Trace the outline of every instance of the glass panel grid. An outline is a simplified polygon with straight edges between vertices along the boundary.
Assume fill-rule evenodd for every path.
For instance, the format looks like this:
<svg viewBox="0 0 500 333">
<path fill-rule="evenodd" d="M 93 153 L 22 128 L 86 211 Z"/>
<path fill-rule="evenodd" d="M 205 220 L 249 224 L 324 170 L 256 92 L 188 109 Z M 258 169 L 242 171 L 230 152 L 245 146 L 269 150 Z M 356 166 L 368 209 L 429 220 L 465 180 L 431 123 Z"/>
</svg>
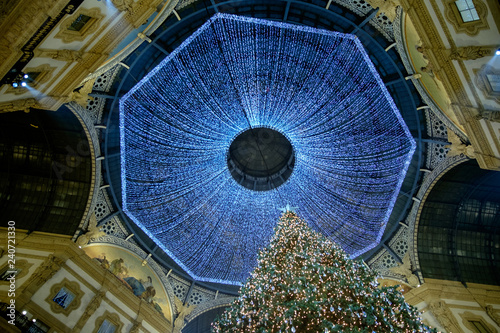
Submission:
<svg viewBox="0 0 500 333">
<path fill-rule="evenodd" d="M 479 20 L 479 17 L 476 9 L 472 1 L 473 0 L 457 0 L 459 1 L 455 1 L 455 3 L 461 15 L 463 22 L 469 22 Z"/>
</svg>

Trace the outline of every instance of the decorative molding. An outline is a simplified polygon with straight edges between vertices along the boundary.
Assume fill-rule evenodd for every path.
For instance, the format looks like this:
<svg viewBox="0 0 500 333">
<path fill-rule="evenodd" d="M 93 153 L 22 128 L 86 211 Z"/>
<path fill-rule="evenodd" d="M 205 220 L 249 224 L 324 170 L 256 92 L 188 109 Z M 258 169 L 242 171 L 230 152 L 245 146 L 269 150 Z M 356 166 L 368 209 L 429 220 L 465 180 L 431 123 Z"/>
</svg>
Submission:
<svg viewBox="0 0 500 333">
<path fill-rule="evenodd" d="M 378 15 L 370 20 L 370 24 L 384 36 L 390 42 L 394 41 L 393 23 L 389 16 L 383 15 Z M 346 8 L 353 12 L 362 17 L 366 17 L 370 12 L 373 8 L 368 2 L 367 0 L 333 0 L 336 4 Z M 400 1 L 398 0 L 390 0 L 393 1 Z"/>
<path fill-rule="evenodd" d="M 124 11 L 132 13 L 133 9 L 134 0 L 111 0 L 115 8 L 119 10 L 120 11 Z"/>
<path fill-rule="evenodd" d="M 69 279 L 65 278 L 60 282 L 53 285 L 48 296 L 45 300 L 49 305 L 52 312 L 55 313 L 61 313 L 67 316 L 74 310 L 78 308 L 81 303 L 81 299 L 84 293 L 83 293 L 78 282 L 67 280 Z M 70 302 L 66 308 L 64 308 L 58 304 L 53 300 L 54 298 L 63 287 L 70 291 L 74 295 L 74 299 Z"/>
<path fill-rule="evenodd" d="M 482 0 L 474 0 L 473 2 L 479 17 L 479 20 L 467 22 L 464 22 L 454 0 L 443 0 L 445 8 L 445 17 L 448 22 L 454 27 L 456 33 L 464 33 L 470 36 L 474 36 L 478 34 L 480 30 L 485 30 L 489 29 L 489 24 L 488 26 L 487 19 L 488 9 L 486 5 Z"/>
<path fill-rule="evenodd" d="M 88 75 L 82 82 L 82 83 L 97 77 L 105 74 L 117 68 L 122 67 L 118 64 L 127 57 L 139 47 L 144 41 L 138 37 L 137 37 L 116 55 L 111 59 L 102 65 L 93 72 Z M 179 0 L 170 0 L 165 3 L 161 10 L 151 23 L 142 33 L 147 36 L 149 36 L 161 26 L 164 22 L 171 14 L 173 10 L 177 4 Z"/>
<path fill-rule="evenodd" d="M 79 5 L 82 1 L 53 0 L 49 1 L 43 0 L 34 0 L 30 1 L 20 1 L 16 4 L 11 3 L 5 6 L 13 5 L 1 14 L 4 18 L 0 20 L 0 26 L 2 30 L 2 34 L 0 37 L 0 78 L 9 75 L 10 70 L 14 68 L 21 69 L 32 60 L 34 50 L 45 38 L 65 15 L 74 11 L 75 5 Z"/>
<path fill-rule="evenodd" d="M 499 326 L 500 326 L 500 310 L 495 310 L 492 305 L 487 305 L 485 309 L 489 317 Z"/>
<path fill-rule="evenodd" d="M 136 296 L 114 275 L 106 269 L 102 268 L 97 262 L 86 255 L 84 251 L 71 241 L 70 237 L 33 231 L 28 237 L 22 237 L 23 233 L 18 230 L 18 236 L 21 240 L 16 247 L 18 256 L 28 257 L 24 252 L 35 253 L 44 253 L 45 257 L 54 255 L 48 253 L 55 253 L 60 257 L 62 267 L 78 281 L 81 285 L 85 285 L 92 293 L 97 294 L 98 290 L 93 286 L 94 282 L 85 280 L 84 276 L 79 275 L 78 270 L 69 267 L 75 265 L 80 269 L 87 273 L 93 280 L 101 285 L 101 291 L 106 291 L 113 294 L 119 301 L 118 303 L 107 302 L 107 308 L 116 312 L 130 322 L 139 317 L 145 318 L 154 331 L 170 333 L 172 329 L 172 315 L 167 318 L 160 315 L 156 309 Z M 27 280 L 22 286 L 17 287 L 18 300 L 16 302 L 16 306 L 22 307 L 31 305 L 35 306 L 31 298 L 39 288 L 43 287 L 43 283 L 37 283 L 38 278 Z M 7 244 L 7 228 L 0 227 L 0 244 Z M 40 314 L 40 318 L 49 317 L 50 311 L 46 311 L 37 305 L 37 311 L 32 313 Z M 54 318 L 52 322 L 48 323 L 52 327 L 57 328 L 64 324 Z M 67 258 L 72 262 L 68 265 L 63 263 Z M 58 332 L 69 332 L 69 329 L 61 330 L 57 329 Z M 168 294 L 170 289 L 167 284 L 166 289 Z M 149 262 L 149 266 L 153 268 L 154 264 Z M 132 309 L 132 313 L 127 309 Z M 175 309 L 171 309 L 172 314 Z M 120 304 L 124 304 L 125 308 Z"/>
<path fill-rule="evenodd" d="M 462 322 L 464 326 L 473 332 L 477 332 L 477 328 L 470 322 L 477 321 L 475 322 L 480 322 L 484 328 L 489 332 L 487 333 L 494 333 L 498 332 L 493 325 L 492 325 L 485 320 L 485 318 L 479 315 L 467 311 L 463 313 L 460 313 L 460 317 L 462 318 Z"/>
<path fill-rule="evenodd" d="M 65 43 L 69 43 L 77 41 L 83 41 L 100 27 L 101 22 L 105 16 L 98 7 L 90 8 L 91 9 L 80 7 L 82 8 L 77 9 L 74 13 L 60 23 L 59 30 L 57 34 L 53 37 L 60 39 Z M 86 22 L 80 31 L 74 31 L 68 29 L 71 25 L 80 15 L 84 15 L 90 17 L 90 21 Z"/>
</svg>

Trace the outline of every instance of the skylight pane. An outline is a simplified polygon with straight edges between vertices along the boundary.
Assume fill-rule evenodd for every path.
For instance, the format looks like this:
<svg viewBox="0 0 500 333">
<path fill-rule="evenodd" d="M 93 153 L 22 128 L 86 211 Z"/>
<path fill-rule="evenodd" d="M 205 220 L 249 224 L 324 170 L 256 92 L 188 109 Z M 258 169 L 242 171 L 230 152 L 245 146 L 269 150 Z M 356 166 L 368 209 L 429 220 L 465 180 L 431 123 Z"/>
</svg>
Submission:
<svg viewBox="0 0 500 333">
<path fill-rule="evenodd" d="M 479 20 L 479 17 L 472 0 L 456 0 L 455 3 L 464 23 Z"/>
<path fill-rule="evenodd" d="M 460 12 L 463 22 L 469 22 L 474 20 L 470 11 L 468 10 L 466 11 L 464 11 Z"/>
<path fill-rule="evenodd" d="M 466 1 L 464 0 L 457 0 L 459 1 L 455 1 L 455 3 L 459 11 L 461 12 L 465 10 L 469 9 L 469 7 Z M 474 7 L 473 5 L 472 7 Z"/>
<path fill-rule="evenodd" d="M 479 17 L 477 12 L 475 8 L 470 10 L 473 20 L 479 20 Z"/>
</svg>

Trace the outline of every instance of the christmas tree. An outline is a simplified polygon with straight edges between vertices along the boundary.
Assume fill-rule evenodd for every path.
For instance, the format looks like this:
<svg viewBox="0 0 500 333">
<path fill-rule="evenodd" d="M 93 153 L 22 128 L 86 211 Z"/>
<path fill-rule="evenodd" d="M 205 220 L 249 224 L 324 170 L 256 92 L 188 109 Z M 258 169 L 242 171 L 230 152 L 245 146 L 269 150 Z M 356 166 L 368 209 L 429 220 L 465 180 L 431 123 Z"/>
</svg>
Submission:
<svg viewBox="0 0 500 333">
<path fill-rule="evenodd" d="M 345 252 L 324 236 L 314 231 L 293 212 L 286 210 L 281 217 L 269 246 L 259 252 L 258 265 L 240 291 L 240 296 L 212 325 L 213 332 L 348 332 L 435 332 L 423 324 L 416 309 L 405 302 L 402 294 L 393 287 L 378 288 L 375 273 L 362 263 L 351 260 Z"/>
</svg>

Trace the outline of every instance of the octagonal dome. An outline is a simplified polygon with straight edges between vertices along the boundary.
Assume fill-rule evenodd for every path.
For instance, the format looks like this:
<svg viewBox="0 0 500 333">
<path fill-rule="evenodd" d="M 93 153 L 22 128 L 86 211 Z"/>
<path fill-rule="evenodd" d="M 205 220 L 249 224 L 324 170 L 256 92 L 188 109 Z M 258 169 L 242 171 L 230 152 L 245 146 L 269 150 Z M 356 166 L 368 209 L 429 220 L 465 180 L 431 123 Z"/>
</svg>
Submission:
<svg viewBox="0 0 500 333">
<path fill-rule="evenodd" d="M 120 123 L 123 207 L 129 217 L 188 273 L 197 280 L 240 285 L 255 265 L 258 249 L 267 245 L 280 215 L 280 208 L 290 203 L 312 227 L 326 235 L 354 257 L 376 246 L 380 240 L 415 148 L 415 143 L 377 72 L 356 36 L 276 22 L 218 13 L 193 34 L 120 100 Z M 258 172 L 246 174 L 243 166 L 236 177 L 231 159 L 231 143 L 244 142 L 236 148 L 238 161 L 253 160 L 244 155 L 260 154 Z M 262 144 L 270 133 L 276 133 L 278 147 L 266 140 L 266 148 Z M 272 161 L 275 170 L 266 174 L 266 161 Z M 279 158 L 272 155 L 286 152 L 286 156 Z M 241 140 L 237 138 L 243 133 L 250 133 Z"/>
</svg>

